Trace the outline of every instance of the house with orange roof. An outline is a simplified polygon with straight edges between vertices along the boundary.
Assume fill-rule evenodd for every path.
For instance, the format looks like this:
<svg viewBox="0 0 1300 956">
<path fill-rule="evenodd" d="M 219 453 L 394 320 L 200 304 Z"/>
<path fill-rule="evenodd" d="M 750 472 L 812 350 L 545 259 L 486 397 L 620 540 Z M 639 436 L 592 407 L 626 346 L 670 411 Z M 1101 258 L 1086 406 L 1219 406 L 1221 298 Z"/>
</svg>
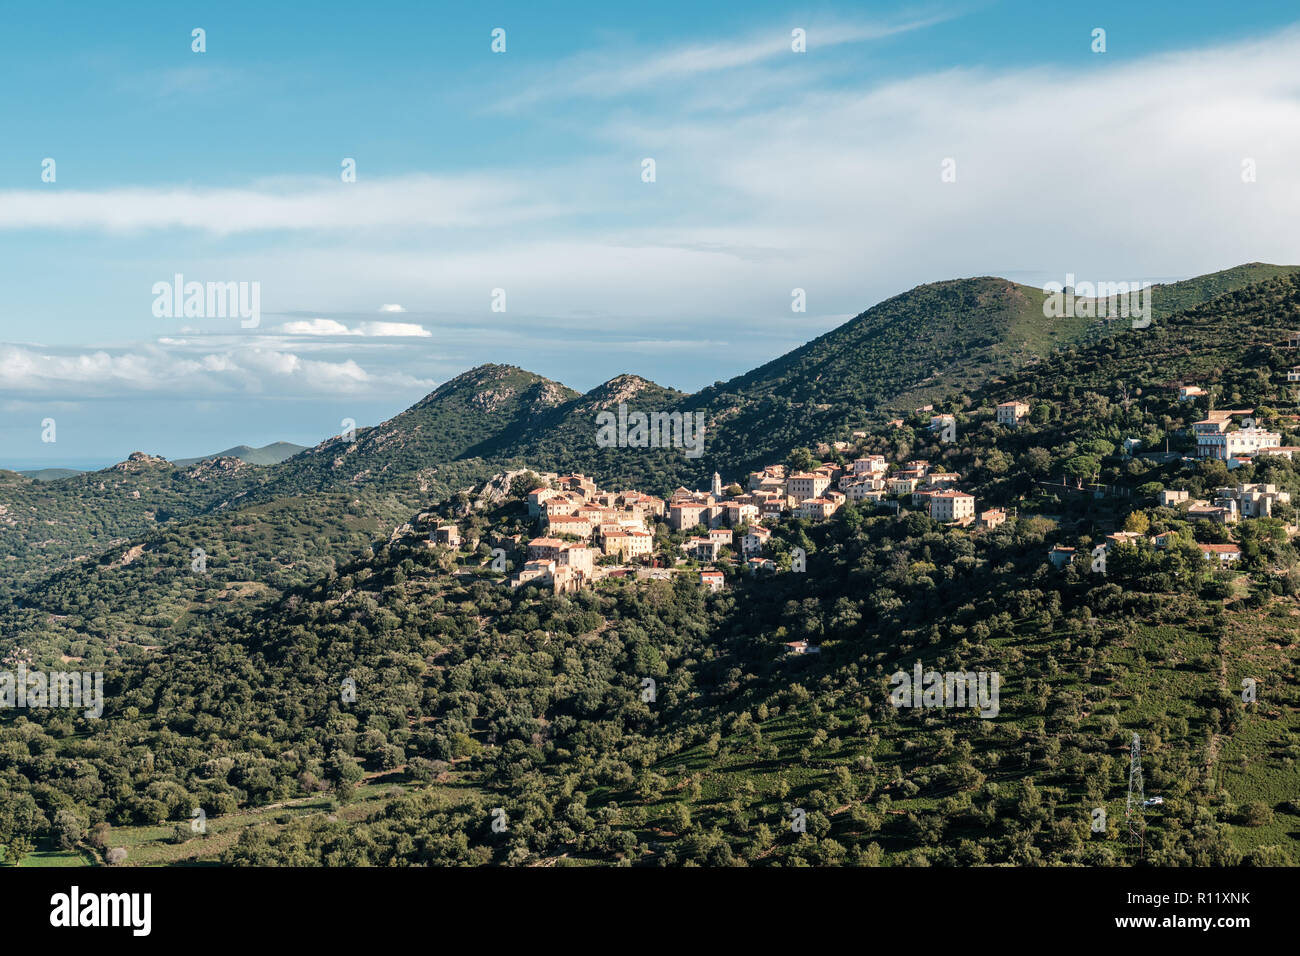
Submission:
<svg viewBox="0 0 1300 956">
<path fill-rule="evenodd" d="M 725 585 L 725 576 L 721 571 L 711 570 L 700 571 L 700 582 L 712 592 L 720 591 Z"/>
<path fill-rule="evenodd" d="M 1227 564 L 1236 562 L 1240 560 L 1241 554 L 1239 546 L 1234 544 L 1198 544 L 1197 547 L 1208 561 L 1217 561 L 1221 564 Z"/>
</svg>

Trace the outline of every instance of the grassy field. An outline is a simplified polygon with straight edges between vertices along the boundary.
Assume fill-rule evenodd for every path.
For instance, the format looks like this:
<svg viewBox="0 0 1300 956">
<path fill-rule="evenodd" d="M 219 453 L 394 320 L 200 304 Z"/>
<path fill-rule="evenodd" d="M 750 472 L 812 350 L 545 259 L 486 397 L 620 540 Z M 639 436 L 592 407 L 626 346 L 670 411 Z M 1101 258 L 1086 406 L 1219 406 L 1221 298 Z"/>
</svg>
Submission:
<svg viewBox="0 0 1300 956">
<path fill-rule="evenodd" d="M 126 866 L 191 866 L 218 865 L 222 854 L 234 845 L 244 831 L 254 827 L 281 830 L 294 819 L 315 816 L 349 822 L 361 821 L 383 809 L 388 803 L 411 790 L 424 788 L 411 785 L 402 774 L 395 773 L 373 778 L 355 789 L 353 798 L 347 805 L 337 806 L 329 795 L 303 797 L 264 807 L 244 809 L 232 814 L 207 818 L 205 835 L 195 835 L 181 843 L 172 842 L 176 826 L 189 827 L 190 821 L 170 821 L 164 824 L 113 827 L 109 845 L 127 849 Z M 28 855 L 20 866 L 69 866 L 102 865 L 102 859 L 88 849 L 64 852 L 46 848 Z M 428 789 L 445 792 L 448 802 L 461 799 L 473 789 L 458 783 L 434 784 Z"/>
<path fill-rule="evenodd" d="M 59 850 L 50 843 L 43 845 L 23 858 L 16 866 L 21 867 L 81 867 L 97 864 L 89 851 L 71 850 Z M 0 866 L 13 865 L 0 863 Z"/>
</svg>

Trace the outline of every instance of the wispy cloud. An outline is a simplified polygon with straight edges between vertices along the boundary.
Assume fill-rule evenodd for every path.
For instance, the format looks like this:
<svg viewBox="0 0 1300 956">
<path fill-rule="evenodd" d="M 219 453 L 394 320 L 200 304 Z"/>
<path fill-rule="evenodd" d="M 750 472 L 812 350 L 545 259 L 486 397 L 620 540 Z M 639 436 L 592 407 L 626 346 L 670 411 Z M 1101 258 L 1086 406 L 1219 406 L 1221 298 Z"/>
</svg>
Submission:
<svg viewBox="0 0 1300 956">
<path fill-rule="evenodd" d="M 213 343 L 171 342 L 165 345 L 142 344 L 123 348 L 80 350 L 0 344 L 0 396 L 29 397 L 48 394 L 63 400 L 97 397 L 160 394 L 189 398 L 225 395 L 391 395 L 412 387 L 431 388 L 435 383 L 388 369 L 376 376 L 350 358 L 339 361 L 306 358 L 294 352 L 257 343 L 227 346 L 211 351 Z"/>
<path fill-rule="evenodd" d="M 674 84 L 708 75 L 769 62 L 793 54 L 794 29 L 803 31 L 803 45 L 807 51 L 878 40 L 917 30 L 951 19 L 953 14 L 946 13 L 913 19 L 874 23 L 824 23 L 794 22 L 786 26 L 774 26 L 741 39 L 686 45 L 666 50 L 649 52 L 623 51 L 576 57 L 550 70 L 548 74 L 529 83 L 527 89 L 504 98 L 495 105 L 497 109 L 512 110 L 550 99 L 577 97 L 608 99 L 666 84 Z"/>
<path fill-rule="evenodd" d="M 527 187 L 505 175 L 446 177 L 416 175 L 350 183 L 321 180 L 285 180 L 256 188 L 214 189 L 170 186 L 110 189 L 99 191 L 61 190 L 0 190 L 0 229 L 49 229 L 130 232 L 176 228 L 199 230 L 219 235 L 276 230 L 337 230 L 405 228 L 433 229 L 508 224 L 557 214 L 562 208 L 538 199 Z"/>
<path fill-rule="evenodd" d="M 260 182 L 241 190 L 179 192 L 185 201 L 174 209 L 169 190 L 143 190 L 137 207 L 120 191 L 82 194 L 103 204 L 42 206 L 25 193 L 0 194 L 0 227 L 85 229 L 182 227 L 199 233 L 189 247 L 207 275 L 259 278 L 266 312 L 287 318 L 276 339 L 251 335 L 228 346 L 234 353 L 253 340 L 263 349 L 343 365 L 339 344 L 373 381 L 417 356 L 423 370 L 517 356 L 525 364 L 555 349 L 557 375 L 607 377 L 651 365 L 662 341 L 696 342 L 692 360 L 722 368 L 742 354 L 751 365 L 824 331 L 837 319 L 923 281 L 1014 271 L 1128 280 L 1206 272 L 1251 260 L 1299 262 L 1300 180 L 1291 174 L 1300 146 L 1300 34 L 1292 29 L 1261 39 L 1136 59 L 1092 60 L 1083 65 L 949 70 L 881 81 L 792 84 L 787 94 L 709 116 L 682 106 L 697 86 L 720 98 L 791 69 L 769 41 L 738 40 L 717 56 L 668 49 L 627 67 L 626 90 L 652 76 L 702 76 L 712 62 L 741 64 L 632 111 L 617 99 L 595 113 L 583 149 L 539 167 L 461 178 L 397 178 L 357 184 Z M 139 287 L 178 271 L 201 274 L 167 248 L 149 251 Z M 299 231 L 271 245 L 209 243 L 211 232 L 276 228 Z M 168 348 L 220 350 L 212 338 L 154 324 L 144 333 L 174 336 Z M 638 163 L 646 154 L 659 157 L 657 182 L 641 182 Z M 410 311 L 391 327 L 375 322 L 397 301 Z M 791 313 L 794 288 L 806 291 L 808 313 Z M 495 288 L 508 292 L 508 312 L 490 311 Z M 1241 181 L 1245 159 L 1257 163 L 1258 182 Z M 956 181 L 941 180 L 941 162 L 955 160 Z M 400 356 L 381 366 L 373 355 L 384 348 Z M 809 27 L 810 51 L 821 33 Z"/>
</svg>

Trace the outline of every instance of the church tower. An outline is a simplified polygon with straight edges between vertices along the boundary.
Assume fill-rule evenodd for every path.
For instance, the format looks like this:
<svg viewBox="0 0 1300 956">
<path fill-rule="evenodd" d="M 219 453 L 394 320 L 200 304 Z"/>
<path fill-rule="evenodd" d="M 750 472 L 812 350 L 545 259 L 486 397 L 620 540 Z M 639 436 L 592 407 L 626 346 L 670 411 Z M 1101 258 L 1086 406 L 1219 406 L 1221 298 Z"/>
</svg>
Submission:
<svg viewBox="0 0 1300 956">
<path fill-rule="evenodd" d="M 712 481 L 712 493 L 714 497 L 720 499 L 722 496 L 722 481 L 719 473 L 715 471 Z"/>
</svg>

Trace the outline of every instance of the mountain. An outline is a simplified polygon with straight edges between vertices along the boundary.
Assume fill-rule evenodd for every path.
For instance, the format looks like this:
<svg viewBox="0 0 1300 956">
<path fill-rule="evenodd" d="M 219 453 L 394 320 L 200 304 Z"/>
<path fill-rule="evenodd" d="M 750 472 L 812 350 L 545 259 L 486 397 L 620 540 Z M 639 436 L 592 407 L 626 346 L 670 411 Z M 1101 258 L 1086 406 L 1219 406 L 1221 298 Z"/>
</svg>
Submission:
<svg viewBox="0 0 1300 956">
<path fill-rule="evenodd" d="M 357 429 L 354 442 L 341 435 L 274 465 L 254 467 L 238 456 L 227 455 L 184 465 L 140 452 L 107 469 L 44 484 L 13 472 L 0 471 L 0 556 L 0 596 L 6 582 L 90 557 L 161 528 L 167 522 L 195 518 L 237 506 L 270 505 L 287 496 L 349 492 L 360 521 L 368 522 L 416 507 L 422 499 L 443 497 L 487 474 L 481 462 L 461 460 L 468 450 L 499 435 L 521 432 L 540 414 L 577 394 L 542 377 L 506 366 L 483 366 L 448 381 L 413 407 L 381 425 Z"/>
<path fill-rule="evenodd" d="M 1156 320 L 1192 309 L 1209 302 L 1217 296 L 1241 291 L 1251 286 L 1271 280 L 1288 278 L 1300 272 L 1300 266 L 1277 265 L 1255 262 L 1169 284 L 1158 284 L 1153 287 L 1152 304 Z"/>
<path fill-rule="evenodd" d="M 446 491 L 439 469 L 453 462 L 476 459 L 479 451 L 508 436 L 527 432 L 552 411 L 577 396 L 575 391 L 531 372 L 507 365 L 483 365 L 450 379 L 412 407 L 377 426 L 357 428 L 355 435 L 335 436 L 280 465 L 264 494 L 294 493 L 310 489 L 373 486 L 425 497 Z"/>
<path fill-rule="evenodd" d="M 276 442 L 257 448 L 242 444 L 211 455 L 185 459 L 174 459 L 172 463 L 177 467 L 181 468 L 201 462 L 221 458 L 236 458 L 248 464 L 259 465 L 270 465 L 279 463 L 307 449 L 306 447 L 286 442 Z"/>
<path fill-rule="evenodd" d="M 715 470 L 732 480 L 766 461 L 783 460 L 790 449 L 834 438 L 937 401 L 972 394 L 1003 375 L 1033 367 L 1069 349 L 1110 340 L 1123 341 L 1131 321 L 1082 317 L 1049 318 L 1044 315 L 1044 291 L 988 277 L 947 281 L 918 287 L 877 305 L 834 330 L 750 372 L 688 396 L 632 375 L 619 377 L 538 417 L 527 429 L 504 433 L 474 450 L 493 462 L 526 462 L 553 470 L 573 469 L 611 481 L 634 477 L 660 494 L 683 484 L 701 488 Z M 598 448 L 595 443 L 597 412 L 616 409 L 620 401 L 632 409 L 704 414 L 709 426 L 702 455 L 696 459 L 658 449 Z M 1156 329 L 1169 317 L 1273 280 L 1300 275 L 1300 268 L 1255 263 L 1186 281 L 1153 286 L 1149 297 Z"/>
<path fill-rule="evenodd" d="M 1300 326 L 1300 272 L 1242 273 L 1169 286 L 1190 305 L 1141 328 L 1090 324 L 1046 354 L 1011 347 L 1039 327 L 1028 291 L 994 279 L 918 289 L 892 323 L 942 315 L 955 335 L 998 329 L 987 374 L 966 388 L 944 384 L 933 403 L 957 423 L 951 442 L 929 430 L 929 412 L 868 408 L 863 399 L 909 381 L 876 357 L 900 343 L 875 318 L 845 325 L 839 349 L 826 343 L 694 396 L 625 374 L 583 394 L 509 365 L 474 368 L 391 420 L 262 469 L 228 457 L 182 469 L 139 452 L 115 468 L 46 485 L 0 473 L 0 529 L 24 561 L 0 603 L 0 658 L 105 672 L 105 720 L 33 708 L 17 719 L 0 710 L 0 846 L 23 846 L 93 826 L 141 863 L 805 865 L 1208 865 L 1300 863 L 1294 761 L 1300 758 L 1300 550 L 1300 462 L 1274 456 L 1240 465 L 1197 459 L 1191 427 L 1213 407 L 1244 409 L 1289 445 L 1300 445 L 1290 337 Z M 456 494 L 514 466 L 593 473 L 604 486 L 658 489 L 725 464 L 727 474 L 835 439 L 853 443 L 831 460 L 865 454 L 932 462 L 1007 522 L 981 531 L 934 522 L 905 495 L 894 509 L 852 502 L 824 522 L 782 517 L 766 550 L 780 570 L 758 577 L 723 559 L 725 590 L 701 588 L 693 560 L 671 581 L 608 580 L 570 595 L 504 586 L 492 546 L 517 570 L 535 528 L 515 482 L 492 481 L 493 497 Z M 618 408 L 705 410 L 711 430 L 698 460 L 677 449 L 600 447 L 595 418 Z M 997 713 L 894 706 L 896 677 L 926 670 L 999 676 Z M 1164 489 L 1209 499 L 1241 483 L 1268 483 L 1292 496 L 1267 517 L 1220 525 L 1158 502 Z M 1148 814 L 1143 858 L 1122 838 L 1130 739 L 1140 733 L 1147 792 L 1165 800 Z M 1168 546 L 1115 544 L 1102 574 L 1087 559 L 1056 569 L 1046 556 L 1057 545 L 1085 554 L 1124 527 Z M 959 384 L 968 358 L 936 337 L 926 348 L 946 361 L 943 381 Z M 1032 408 L 1019 428 L 998 423 L 995 406 L 1014 397 Z M 1198 545 L 1234 543 L 1241 559 L 1228 568 L 1206 561 Z M 466 549 L 429 546 L 430 528 L 457 522 Z M 203 806 L 218 840 L 189 837 L 192 807 Z M 81 535 L 85 553 L 59 562 L 47 543 Z M 691 532 L 658 528 L 658 547 L 675 556 Z M 1206 396 L 1180 401 L 1180 384 L 1200 384 Z M 491 827 L 495 807 L 510 818 L 506 836 Z M 209 562 L 201 573 L 189 563 L 197 546 Z M 801 640 L 820 654 L 788 653 Z"/>
<path fill-rule="evenodd" d="M 842 436 L 923 404 L 973 392 L 982 384 L 1075 347 L 1121 335 L 1127 324 L 1101 319 L 1043 317 L 1043 291 L 988 277 L 946 281 L 918 287 L 872 307 L 842 326 L 759 368 L 690 396 L 631 375 L 619 376 L 585 394 L 512 365 L 484 365 L 449 380 L 420 402 L 377 426 L 358 428 L 354 436 L 337 436 L 264 469 L 241 469 L 242 455 L 203 460 L 196 465 L 162 462 L 147 472 L 105 481 L 95 472 L 48 484 L 40 494 L 20 477 L 0 485 L 0 503 L 9 507 L 9 520 L 0 526 L 0 552 L 14 557 L 0 570 L 0 582 L 40 566 L 41 557 L 87 555 L 155 527 L 158 521 L 193 516 L 239 503 L 270 502 L 286 495 L 368 489 L 380 496 L 394 495 L 410 510 L 481 480 L 493 471 L 521 465 L 586 472 L 605 480 L 635 481 L 661 494 L 681 484 L 702 486 L 716 470 L 733 480 L 760 463 L 784 459 L 791 449 Z M 672 448 L 600 448 L 595 441 L 598 412 L 616 410 L 621 401 L 634 410 L 703 414 L 708 426 L 701 455 L 691 458 Z M 1157 328 L 1174 307 L 1185 310 L 1275 278 L 1293 276 L 1299 267 L 1252 264 L 1152 289 Z M 195 467 L 201 469 L 193 481 L 184 477 Z M 391 513 L 392 502 L 372 514 Z"/>
<path fill-rule="evenodd" d="M 699 393 L 695 398 L 709 405 L 715 395 L 776 396 L 797 404 L 848 404 L 903 413 L 939 398 L 973 389 L 999 374 L 1043 360 L 1055 350 L 1115 332 L 1114 320 L 1073 317 L 1048 318 L 1044 311 L 1045 291 L 990 276 L 926 284 L 878 304 L 838 328 L 750 372 Z M 1268 279 L 1297 274 L 1300 266 L 1274 266 L 1256 263 L 1181 282 L 1154 285 L 1149 294 L 1155 321 Z"/>
<path fill-rule="evenodd" d="M 164 459 L 136 451 L 122 462 L 96 472 L 81 473 L 56 481 L 40 481 L 12 472 L 0 470 L 0 595 L 7 582 L 49 572 L 65 563 L 90 557 L 142 533 L 173 521 L 193 517 L 227 506 L 266 479 L 257 470 L 234 458 L 219 459 L 180 469 Z"/>
<path fill-rule="evenodd" d="M 46 468 L 34 470 L 23 470 L 17 473 L 37 481 L 55 481 L 86 473 L 80 469 L 57 468 Z"/>
</svg>

